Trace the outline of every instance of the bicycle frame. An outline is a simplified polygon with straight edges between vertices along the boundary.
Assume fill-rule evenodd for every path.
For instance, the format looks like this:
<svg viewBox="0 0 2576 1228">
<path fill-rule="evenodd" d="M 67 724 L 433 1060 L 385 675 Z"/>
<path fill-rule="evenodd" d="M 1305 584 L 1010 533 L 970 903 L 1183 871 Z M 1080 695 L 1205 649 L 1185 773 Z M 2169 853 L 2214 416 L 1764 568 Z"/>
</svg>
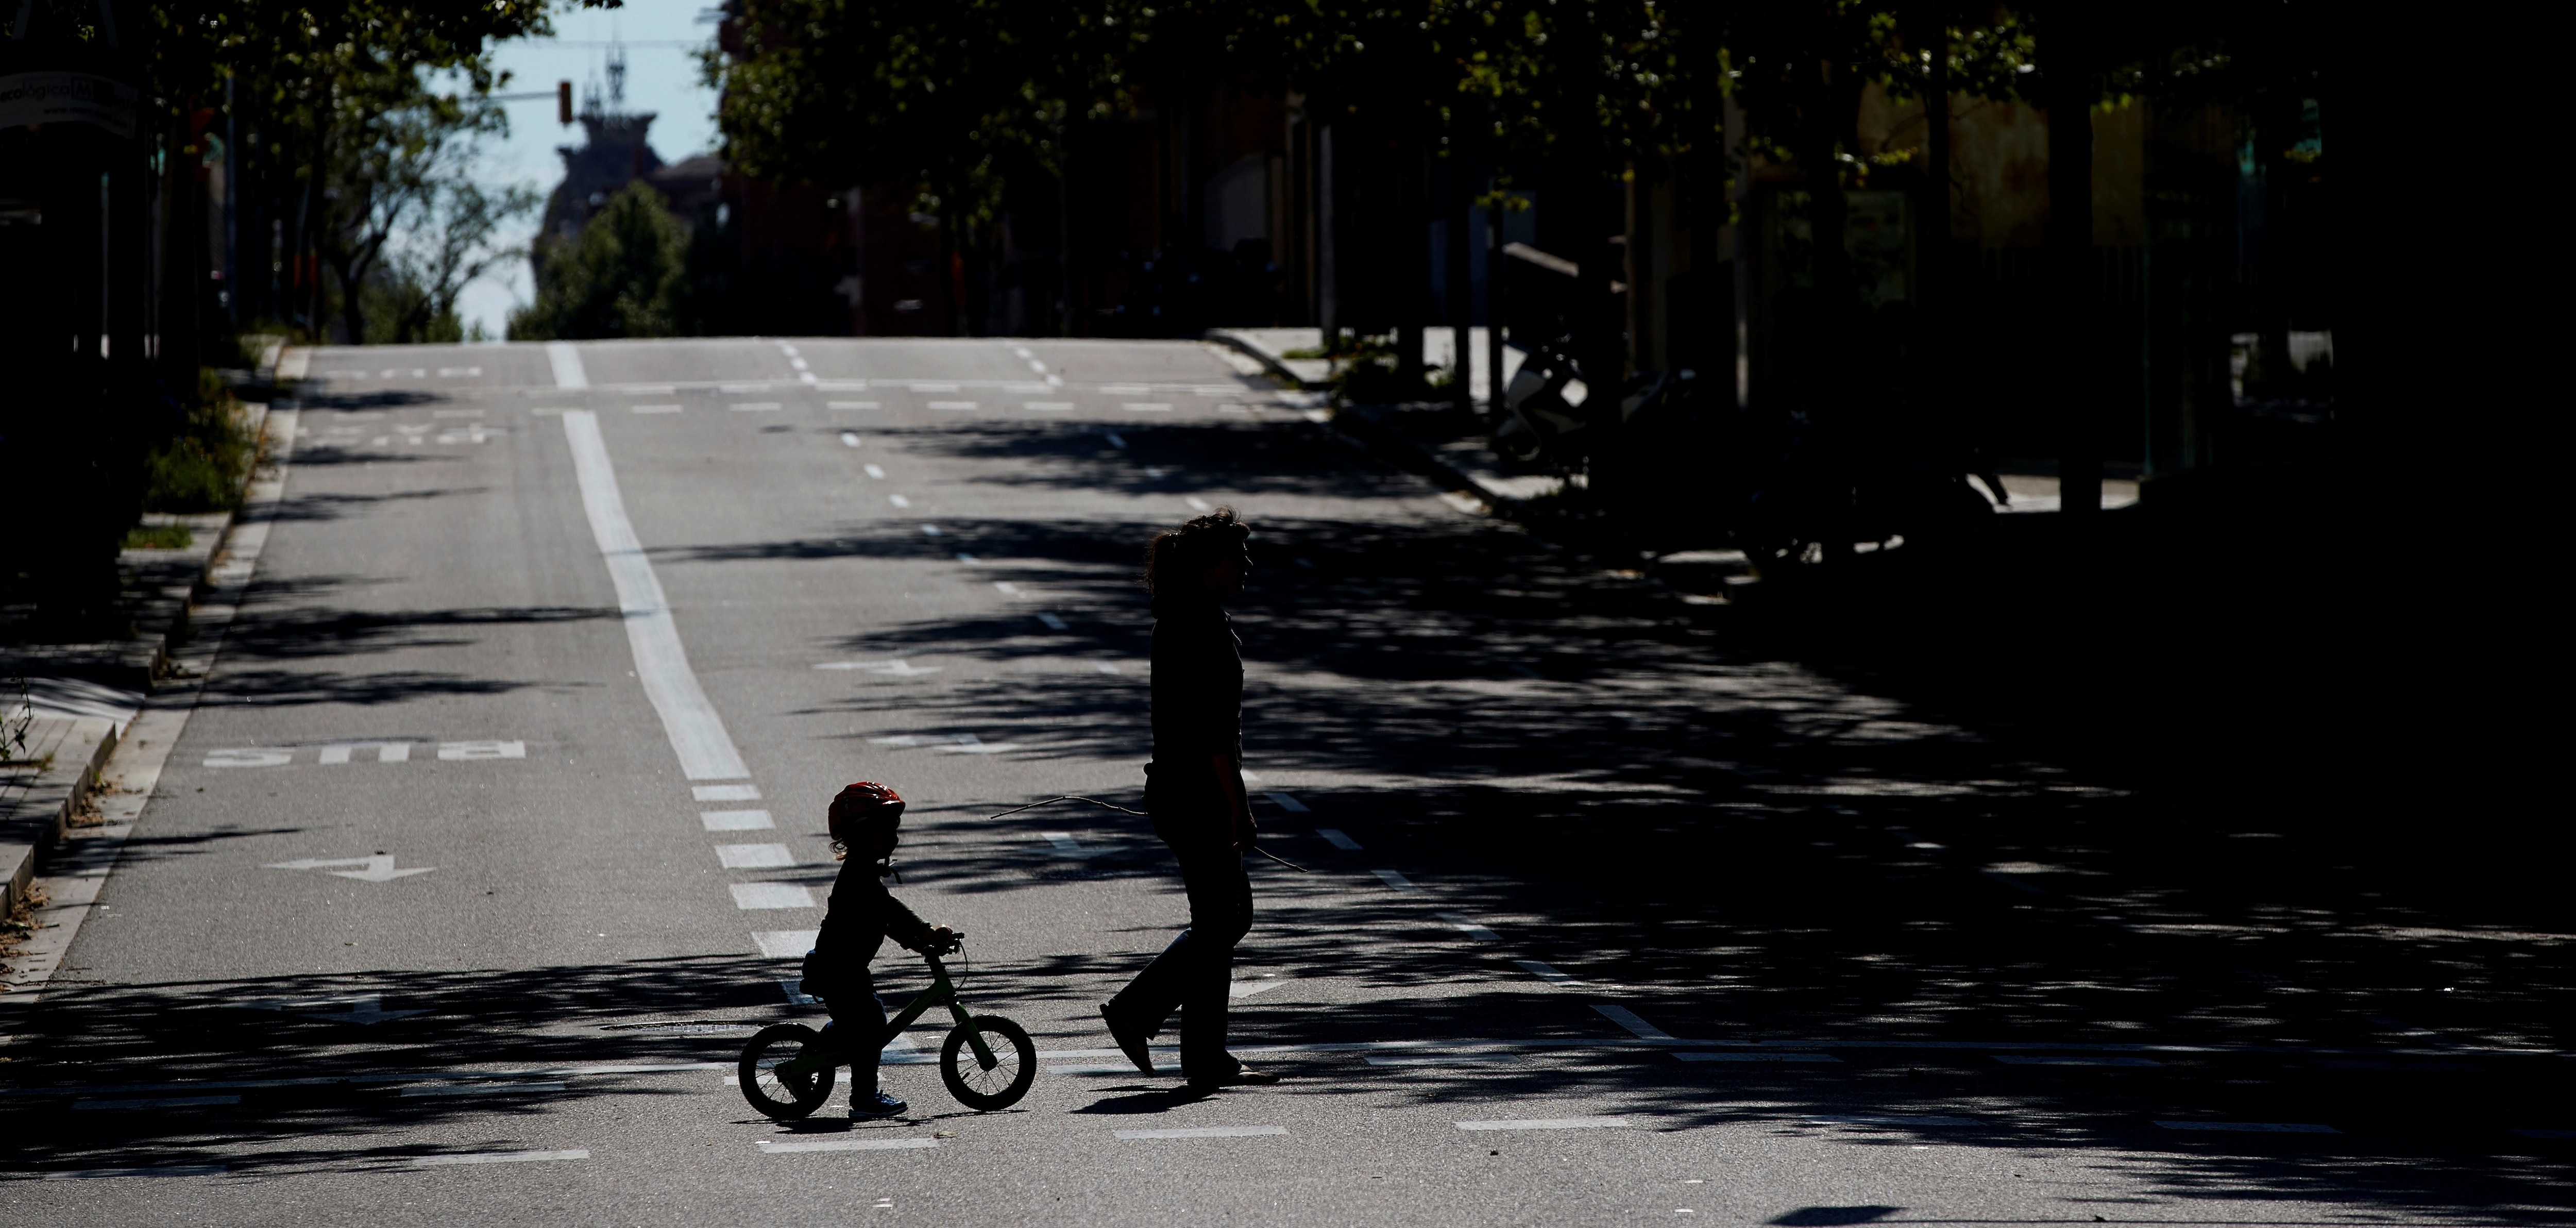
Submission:
<svg viewBox="0 0 2576 1228">
<path fill-rule="evenodd" d="M 890 1039 L 931 1009 L 945 1004 L 963 1033 L 981 1068 L 991 1071 L 999 1062 L 981 1033 L 973 1027 L 971 1015 L 958 1000 L 957 992 L 938 956 L 924 955 L 933 983 L 888 1022 L 885 1039 Z M 789 1078 L 813 1074 L 842 1063 L 844 1056 L 837 1051 L 808 1052 L 776 1068 L 776 1075 Z"/>
</svg>

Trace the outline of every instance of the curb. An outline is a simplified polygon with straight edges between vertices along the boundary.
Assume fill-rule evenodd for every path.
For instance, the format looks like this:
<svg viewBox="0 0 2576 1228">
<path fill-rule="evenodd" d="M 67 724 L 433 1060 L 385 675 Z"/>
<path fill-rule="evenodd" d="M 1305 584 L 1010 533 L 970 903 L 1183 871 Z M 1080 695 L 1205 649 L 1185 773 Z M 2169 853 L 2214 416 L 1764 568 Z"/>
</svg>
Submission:
<svg viewBox="0 0 2576 1228">
<path fill-rule="evenodd" d="M 1331 414 L 1328 425 L 1396 466 L 1430 479 L 1444 487 L 1444 497 L 1455 507 L 1463 500 L 1482 505 L 1458 510 L 1516 519 L 1524 504 L 1522 499 L 1491 488 L 1471 474 L 1452 465 L 1385 424 L 1379 418 L 1392 407 L 1365 405 L 1342 407 Z"/>
<path fill-rule="evenodd" d="M 0 806 L 0 917 L 15 911 L 30 886 L 40 853 L 60 841 L 70 828 L 72 818 L 99 784 L 101 771 L 121 740 L 115 722 L 95 717 L 61 721 L 63 736 L 52 745 L 58 748 L 69 744 L 73 752 L 67 759 L 59 749 L 53 751 L 56 760 L 26 785 L 24 793 Z M 84 758 L 77 749 L 84 742 L 91 748 Z"/>
<path fill-rule="evenodd" d="M 1309 382 L 1288 367 L 1283 360 L 1227 329 L 1211 329 L 1200 333 L 1199 340 L 1224 345 L 1255 360 L 1275 378 L 1282 380 L 1292 389 L 1310 391 L 1330 388 L 1329 382 Z"/>
</svg>

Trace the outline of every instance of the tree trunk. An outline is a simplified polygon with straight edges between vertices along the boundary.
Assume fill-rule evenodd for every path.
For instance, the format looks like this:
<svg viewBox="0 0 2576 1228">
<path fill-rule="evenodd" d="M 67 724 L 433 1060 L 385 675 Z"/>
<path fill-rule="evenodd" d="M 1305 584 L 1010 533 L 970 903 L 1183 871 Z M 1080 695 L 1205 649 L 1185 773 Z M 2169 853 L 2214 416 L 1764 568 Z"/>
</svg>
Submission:
<svg viewBox="0 0 2576 1228">
<path fill-rule="evenodd" d="M 1397 155 L 1398 187 L 1397 249 L 1398 253 L 1394 302 L 1396 312 L 1395 371 L 1397 383 L 1409 399 L 1424 382 L 1423 344 L 1429 301 L 1427 162 L 1422 118 L 1409 107 L 1406 113 L 1408 121 Z"/>
<path fill-rule="evenodd" d="M 1915 384 L 1923 417 L 1955 436 L 1948 393 L 1950 348 L 1948 281 L 1950 253 L 1951 149 L 1949 135 L 1949 50 L 1946 6 L 1938 0 L 1919 0 L 1906 12 L 1908 49 L 1929 53 L 1923 102 L 1926 137 L 1926 168 L 1917 203 L 1915 234 L 1915 283 L 1909 290 L 1919 351 Z"/>
<path fill-rule="evenodd" d="M 2051 315 L 2058 321 L 2055 391 L 2062 434 L 2059 476 L 2062 516 L 2068 522 L 2088 523 L 2101 507 L 2101 446 L 2092 357 L 2096 274 L 2093 249 L 2092 134 L 2090 107 L 2095 99 L 2089 10 L 2079 2 L 2060 5 L 2043 51 L 2051 81 L 2048 117 L 2049 243 L 2056 301 Z"/>
<path fill-rule="evenodd" d="M 1446 293 L 1453 344 L 1451 403 L 1461 413 L 1473 413 L 1472 371 L 1474 367 L 1472 337 L 1473 310 L 1469 231 L 1474 181 L 1465 150 L 1465 140 L 1453 142 L 1449 167 L 1449 195 L 1446 232 Z"/>
</svg>

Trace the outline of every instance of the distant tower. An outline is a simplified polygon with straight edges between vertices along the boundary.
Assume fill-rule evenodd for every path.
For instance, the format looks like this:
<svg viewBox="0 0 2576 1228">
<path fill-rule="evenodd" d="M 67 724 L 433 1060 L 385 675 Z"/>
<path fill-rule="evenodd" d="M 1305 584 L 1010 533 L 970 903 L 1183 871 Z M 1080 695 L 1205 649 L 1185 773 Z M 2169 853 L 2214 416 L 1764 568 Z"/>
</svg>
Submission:
<svg viewBox="0 0 2576 1228">
<path fill-rule="evenodd" d="M 576 237 L 592 215 L 628 183 L 660 169 L 664 164 L 648 143 L 647 133 L 656 116 L 652 113 L 629 114 L 624 109 L 627 62 L 622 42 L 612 42 L 606 58 L 606 98 L 595 80 L 586 85 L 579 119 L 585 130 L 587 141 L 582 147 L 557 147 L 565 166 L 565 177 L 549 199 L 543 233 L 559 241 Z M 532 261 L 542 261 L 542 254 L 532 250 Z"/>
</svg>

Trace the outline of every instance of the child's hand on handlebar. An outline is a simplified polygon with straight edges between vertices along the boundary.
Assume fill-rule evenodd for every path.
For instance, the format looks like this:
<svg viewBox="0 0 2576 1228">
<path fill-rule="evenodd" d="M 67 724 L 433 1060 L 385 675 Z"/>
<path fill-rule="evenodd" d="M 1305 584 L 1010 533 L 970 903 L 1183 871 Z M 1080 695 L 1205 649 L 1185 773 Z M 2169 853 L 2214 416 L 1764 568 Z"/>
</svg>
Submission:
<svg viewBox="0 0 2576 1228">
<path fill-rule="evenodd" d="M 962 944 L 963 933 L 945 925 L 932 927 L 918 945 L 918 949 L 927 954 L 943 954 L 958 949 Z"/>
</svg>

